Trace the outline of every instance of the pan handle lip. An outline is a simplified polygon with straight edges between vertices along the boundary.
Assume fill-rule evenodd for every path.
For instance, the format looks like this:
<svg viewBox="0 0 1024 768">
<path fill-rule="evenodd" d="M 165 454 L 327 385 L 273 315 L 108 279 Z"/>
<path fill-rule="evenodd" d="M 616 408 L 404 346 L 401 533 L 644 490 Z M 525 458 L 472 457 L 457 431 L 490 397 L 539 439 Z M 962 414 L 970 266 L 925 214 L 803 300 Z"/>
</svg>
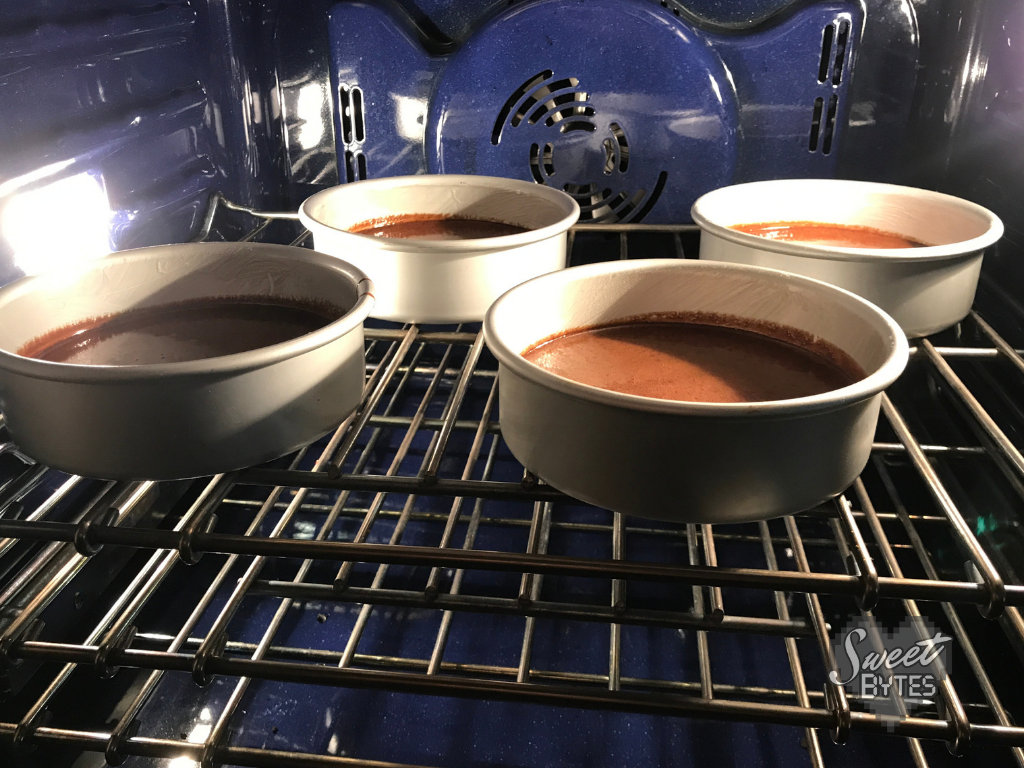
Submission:
<svg viewBox="0 0 1024 768">
<path fill-rule="evenodd" d="M 306 251 L 306 255 L 341 273 L 355 285 L 357 297 L 355 304 L 338 319 L 311 333 L 277 344 L 235 354 L 178 363 L 131 366 L 101 366 L 60 363 L 28 358 L 0 348 L 0 371 L 36 379 L 71 384 L 124 383 L 191 378 L 223 378 L 265 368 L 315 350 L 358 330 L 362 335 L 362 326 L 375 302 L 375 288 L 371 279 L 350 263 L 312 251 Z"/>
</svg>

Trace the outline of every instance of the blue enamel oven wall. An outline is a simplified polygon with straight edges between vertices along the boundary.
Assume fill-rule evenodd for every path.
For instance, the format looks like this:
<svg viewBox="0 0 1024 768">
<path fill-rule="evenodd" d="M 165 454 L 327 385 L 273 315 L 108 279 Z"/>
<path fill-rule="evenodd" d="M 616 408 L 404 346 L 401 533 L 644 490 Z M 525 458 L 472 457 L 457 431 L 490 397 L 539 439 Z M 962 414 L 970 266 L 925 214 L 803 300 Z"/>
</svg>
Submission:
<svg viewBox="0 0 1024 768">
<path fill-rule="evenodd" d="M 902 148 L 916 77 L 917 36 L 912 8 L 896 2 L 867 8 L 856 2 L 772 3 L 694 3 L 688 6 L 642 0 L 528 0 L 476 8 L 466 3 L 428 4 L 433 17 L 418 17 L 391 3 L 341 2 L 332 9 L 329 28 L 339 173 L 343 181 L 415 173 L 468 173 L 521 178 L 562 188 L 578 199 L 584 220 L 662 223 L 687 221 L 692 202 L 702 193 L 727 184 L 768 178 L 849 175 L 886 178 L 899 165 L 891 160 Z M 874 65 L 880 45 L 887 47 L 886 78 L 881 80 Z"/>
<path fill-rule="evenodd" d="M 782 0 L 665 0 L 522 0 L 516 4 L 462 0 L 289 3 L 275 0 L 49 0 L 0 3 L 0 283 L 82 253 L 188 239 L 194 232 L 211 190 L 259 208 L 294 207 L 310 193 L 339 181 L 336 151 L 341 151 L 341 177 L 441 170 L 497 173 L 570 185 L 594 219 L 613 209 L 615 219 L 658 221 L 685 219 L 690 199 L 702 190 L 728 181 L 778 175 L 892 176 L 900 167 L 919 61 L 916 15 L 910 1 Z M 459 110 L 484 98 L 479 86 L 495 89 L 500 105 L 523 85 L 537 93 L 561 80 L 578 81 L 548 99 L 581 93 L 579 131 L 538 123 L 512 128 L 519 104 L 514 103 L 498 147 L 489 143 L 499 109 Z M 360 142 L 345 133 L 341 86 L 359 86 L 365 96 L 367 131 Z M 582 17 L 605 20 L 587 27 L 583 59 L 566 50 L 547 56 L 556 43 L 570 48 Z M 838 26 L 824 58 L 823 37 L 834 21 L 849 23 L 841 53 Z M 846 67 L 840 83 L 831 83 L 836 57 Z M 529 22 L 537 34 L 504 34 Z M 618 101 L 614 87 L 624 82 L 632 88 Z M 820 135 L 814 150 L 808 145 L 815 121 Z M 533 77 L 550 69 L 553 75 L 530 86 Z"/>
</svg>

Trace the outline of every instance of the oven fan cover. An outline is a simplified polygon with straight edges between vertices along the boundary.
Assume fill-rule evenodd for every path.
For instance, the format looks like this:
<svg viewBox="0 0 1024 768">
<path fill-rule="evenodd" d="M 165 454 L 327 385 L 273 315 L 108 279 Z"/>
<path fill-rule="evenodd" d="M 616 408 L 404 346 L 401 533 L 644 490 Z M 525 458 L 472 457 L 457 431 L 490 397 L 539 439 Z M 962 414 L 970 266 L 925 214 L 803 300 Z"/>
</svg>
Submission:
<svg viewBox="0 0 1024 768">
<path fill-rule="evenodd" d="M 452 50 L 441 53 L 393 7 L 346 2 L 332 8 L 329 29 L 341 180 L 418 173 L 468 173 L 530 180 L 565 190 L 580 203 L 582 221 L 667 223 L 688 221 L 691 203 L 704 192 L 735 182 L 775 176 L 832 176 L 841 132 L 843 96 L 849 78 L 831 76 L 852 57 L 856 7 L 834 2 L 803 9 L 768 29 L 747 35 L 716 35 L 694 27 L 662 5 L 648 0 L 536 0 L 517 4 L 489 18 Z M 843 49 L 835 43 L 842 24 Z M 828 128 L 828 152 L 821 139 Z"/>
</svg>

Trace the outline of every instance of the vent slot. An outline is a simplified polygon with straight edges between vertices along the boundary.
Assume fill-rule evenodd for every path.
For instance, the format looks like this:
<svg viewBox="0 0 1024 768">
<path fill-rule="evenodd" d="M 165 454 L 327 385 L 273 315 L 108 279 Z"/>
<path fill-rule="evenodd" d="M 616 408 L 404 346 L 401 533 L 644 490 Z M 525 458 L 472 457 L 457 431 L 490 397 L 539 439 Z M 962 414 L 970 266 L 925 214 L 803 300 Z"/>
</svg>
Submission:
<svg viewBox="0 0 1024 768">
<path fill-rule="evenodd" d="M 553 70 L 545 70 L 530 78 L 515 90 L 500 110 L 492 131 L 491 142 L 494 146 L 499 143 L 502 130 L 516 104 L 536 87 L 553 76 Z"/>
<path fill-rule="evenodd" d="M 353 135 L 352 124 L 352 115 L 350 93 L 350 88 L 346 85 L 341 85 L 339 89 L 339 101 L 341 106 L 342 134 L 344 144 L 351 144 Z"/>
<path fill-rule="evenodd" d="M 841 83 L 842 79 L 846 55 L 846 51 L 850 29 L 850 22 L 844 19 L 839 22 L 835 48 L 836 49 L 832 75 L 832 85 L 837 86 Z"/>
<path fill-rule="evenodd" d="M 576 195 L 589 196 L 594 194 L 597 190 L 597 185 L 594 183 L 590 183 L 579 185 L 570 182 L 563 185 L 564 191 L 571 195 Z"/>
<path fill-rule="evenodd" d="M 824 128 L 822 143 L 822 152 L 826 155 L 830 154 L 833 140 L 838 101 L 837 95 L 832 95 L 829 100 L 827 115 Z"/>
<path fill-rule="evenodd" d="M 356 180 L 356 175 L 354 165 L 354 157 L 352 151 L 345 151 L 345 166 L 346 182 L 350 183 Z"/>
<path fill-rule="evenodd" d="M 566 183 L 562 188 L 577 200 L 580 206 L 580 219 L 597 223 L 609 223 L 629 221 L 639 222 L 646 216 L 657 202 L 667 183 L 667 172 L 662 171 L 650 196 L 644 188 L 631 193 L 624 191 L 614 195 L 611 189 L 607 188 L 598 192 L 597 185 L 592 183 L 582 184 Z"/>
<path fill-rule="evenodd" d="M 824 101 L 821 96 L 815 99 L 812 117 L 812 121 L 808 148 L 810 152 L 815 152 L 818 147 Z"/>
<path fill-rule="evenodd" d="M 632 214 L 637 210 L 647 194 L 645 189 L 640 189 L 620 207 L 613 206 L 614 213 L 618 221 L 623 221 L 629 219 Z"/>
<path fill-rule="evenodd" d="M 596 132 L 596 125 L 590 121 L 572 120 L 558 124 L 560 132 L 564 134 L 576 131 Z"/>
<path fill-rule="evenodd" d="M 630 183 L 623 178 L 613 183 L 610 177 L 628 172 L 631 160 L 631 146 L 623 125 L 617 122 L 595 123 L 595 107 L 585 102 L 591 95 L 578 89 L 578 79 L 569 77 L 553 81 L 552 70 L 545 70 L 523 83 L 505 103 L 492 132 L 492 142 L 497 145 L 506 126 L 538 131 L 546 135 L 529 144 L 528 157 L 530 177 L 537 183 L 560 188 L 573 197 L 580 206 L 580 220 L 599 222 L 641 221 L 657 202 L 667 183 L 668 172 L 660 172 L 654 185 Z M 566 166 L 567 159 L 560 160 L 561 179 L 555 184 L 554 153 L 559 142 L 558 135 L 576 131 L 597 132 L 602 131 L 598 142 L 585 144 L 587 151 L 599 151 L 602 163 L 595 168 L 587 163 L 585 169 Z M 580 173 L 600 173 L 596 180 L 580 177 Z M 583 147 L 576 143 L 572 156 Z M 575 177 L 576 181 L 564 181 Z"/>
<path fill-rule="evenodd" d="M 565 120 L 575 116 L 592 117 L 597 113 L 592 107 L 577 103 L 577 104 L 556 111 L 545 120 L 545 126 L 552 127 Z"/>
<path fill-rule="evenodd" d="M 835 35 L 835 24 L 831 23 L 824 27 L 823 34 L 821 54 L 818 75 L 818 83 L 824 83 L 828 77 L 830 65 L 832 61 L 832 46 Z"/>
<path fill-rule="evenodd" d="M 629 147 L 625 132 L 618 123 L 614 122 L 610 124 L 609 128 L 618 146 L 619 154 L 619 159 L 618 168 L 620 172 L 626 172 L 629 164 Z"/>
<path fill-rule="evenodd" d="M 607 207 L 606 202 L 612 195 L 612 190 L 607 188 L 598 193 L 593 194 L 588 197 L 578 197 L 576 198 L 580 206 L 581 214 L 581 218 L 588 219 L 592 218 L 592 211 L 601 207 Z"/>
<path fill-rule="evenodd" d="M 667 172 L 663 171 L 660 173 L 654 189 L 650 196 L 634 217 L 634 221 L 638 222 L 644 219 L 658 201 L 667 183 Z"/>
<path fill-rule="evenodd" d="M 573 90 L 556 95 L 544 102 L 533 112 L 528 121 L 530 125 L 536 125 L 544 116 L 549 116 L 545 123 L 548 127 L 552 124 L 551 120 L 550 113 L 567 104 L 577 104 L 582 107 L 589 97 L 589 93 L 574 91 Z"/>
<path fill-rule="evenodd" d="M 365 137 L 364 103 L 362 89 L 357 86 L 351 86 L 343 83 L 339 88 L 339 100 L 341 116 L 342 140 L 343 144 L 347 146 L 364 142 Z"/>
<path fill-rule="evenodd" d="M 367 165 L 366 158 L 363 152 L 359 151 L 356 156 L 358 177 L 360 180 L 364 180 L 368 178 L 367 171 Z"/>
<path fill-rule="evenodd" d="M 352 113 L 352 122 L 355 135 L 355 141 L 361 143 L 365 140 L 365 129 L 363 103 L 363 93 L 360 87 L 353 87 L 351 91 Z"/>
<path fill-rule="evenodd" d="M 545 180 L 540 168 L 540 146 L 536 143 L 532 143 L 530 150 L 530 166 L 531 174 L 536 183 L 544 184 Z"/>
<path fill-rule="evenodd" d="M 575 88 L 579 84 L 575 78 L 568 78 L 542 86 L 532 93 L 523 102 L 512 117 L 510 123 L 511 127 L 518 127 L 526 116 L 537 104 L 542 103 L 535 114 L 539 120 L 540 115 L 557 106 L 555 97 L 548 101 L 548 97 L 557 92 Z M 586 93 L 578 94 L 569 92 L 559 97 L 563 99 L 562 103 L 576 101 L 576 96 L 581 96 L 584 102 L 588 97 Z M 531 121 L 532 125 L 537 121 Z"/>
<path fill-rule="evenodd" d="M 530 157 L 531 174 L 537 183 L 546 184 L 545 177 L 554 176 L 555 170 L 553 163 L 553 151 L 554 147 L 552 143 L 546 143 L 542 150 L 539 144 L 531 144 Z"/>
</svg>

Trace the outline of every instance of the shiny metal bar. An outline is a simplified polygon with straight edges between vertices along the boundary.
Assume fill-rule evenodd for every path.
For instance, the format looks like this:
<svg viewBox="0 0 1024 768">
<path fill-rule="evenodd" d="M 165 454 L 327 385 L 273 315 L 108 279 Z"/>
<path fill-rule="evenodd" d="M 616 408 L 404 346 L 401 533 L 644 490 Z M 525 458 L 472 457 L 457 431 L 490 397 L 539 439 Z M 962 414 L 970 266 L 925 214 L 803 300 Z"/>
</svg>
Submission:
<svg viewBox="0 0 1024 768">
<path fill-rule="evenodd" d="M 442 613 L 442 619 L 427 668 L 427 674 L 436 674 L 440 669 L 443 662 L 443 655 L 447 642 L 448 635 L 455 611 L 447 610 Z M 463 543 L 462 548 L 467 550 L 473 548 L 481 520 L 482 500 L 477 500 L 472 511 Z M 460 593 L 462 581 L 465 573 L 465 569 L 458 569 L 454 575 L 448 596 L 455 596 Z M 491 445 L 487 458 L 484 474 L 488 477 L 492 470 L 497 453 L 498 441 L 494 440 Z M 475 463 L 475 458 L 471 456 L 470 462 Z"/>
<path fill-rule="evenodd" d="M 108 645 L 113 630 L 118 630 L 118 636 L 125 631 L 126 625 L 137 613 L 140 595 L 149 596 L 154 573 L 162 558 L 167 556 L 157 551 L 136 574 L 130 584 L 117 598 L 105 615 L 84 641 L 85 645 L 98 644 L 96 658 L 98 662 Z M 73 662 L 64 666 L 22 718 L 14 735 L 15 745 L 23 741 L 37 724 L 40 716 L 53 697 L 66 682 L 77 667 Z M 210 481 L 204 490 L 177 524 L 176 530 L 182 530 L 193 517 L 201 514 L 219 500 L 216 496 L 218 487 L 223 485 L 224 475 L 219 475 Z M 129 507 L 137 503 L 150 488 L 139 488 L 122 506 Z M 177 558 L 176 552 L 170 552 L 169 556 L 172 562 Z M 103 673 L 109 673 L 109 667 L 102 663 Z"/>
<path fill-rule="evenodd" d="M 711 524 L 701 524 L 701 537 L 703 546 L 704 562 L 710 568 L 717 568 L 717 556 Z M 725 613 L 720 586 L 709 587 L 709 602 L 710 606 L 709 615 L 715 620 L 720 620 Z"/>
<path fill-rule="evenodd" d="M 952 628 L 959 647 L 965 655 L 992 713 L 1003 727 L 1013 725 L 958 614 L 950 603 L 944 601 L 942 608 Z M 903 574 L 863 482 L 858 478 L 854 488 L 867 517 L 870 527 L 890 572 L 899 579 Z M 971 734 L 971 727 L 964 708 L 950 681 L 941 688 L 944 699 L 949 698 L 947 709 L 958 725 L 957 730 L 961 743 L 957 744 L 955 738 L 951 744 L 951 750 L 956 754 L 964 752 Z M 913 523 L 906 515 L 901 514 L 901 521 L 922 567 L 930 578 L 938 578 L 938 572 Z M 906 511 L 886 469 L 882 478 L 891 499 L 901 513 Z M 915 601 L 909 599 L 904 601 L 908 615 L 920 617 L 921 613 Z M 1024 768 L 1024 749 L 1018 746 L 1012 749 L 1018 764 Z"/>
<path fill-rule="evenodd" d="M 276 219 L 293 220 L 298 220 L 298 213 L 290 211 L 262 211 L 238 204 L 222 197 L 220 205 L 229 210 L 246 213 L 254 217 L 259 218 L 272 220 Z"/>
<path fill-rule="evenodd" d="M 64 499 L 83 479 L 77 476 L 71 476 L 33 511 L 22 519 L 26 522 L 32 522 L 44 519 L 54 507 Z M 0 559 L 19 540 L 15 538 L 0 539 Z"/>
<path fill-rule="evenodd" d="M 0 515 L 4 512 L 9 506 L 25 497 L 38 485 L 49 470 L 46 466 L 32 464 L 24 468 L 21 473 L 0 489 Z"/>
<path fill-rule="evenodd" d="M 248 537 L 215 533 L 197 533 L 193 543 L 196 552 L 289 557 L 426 566 L 478 568 L 488 570 L 557 574 L 609 579 L 617 578 L 672 582 L 698 585 L 825 593 L 857 596 L 861 590 L 860 580 L 849 575 L 826 572 L 769 571 L 764 569 L 675 565 L 628 560 L 620 562 L 595 558 L 531 555 L 517 552 L 444 550 L 409 545 L 396 548 L 385 545 L 331 541 L 321 542 L 280 538 Z M 932 581 L 925 579 L 879 578 L 879 598 L 912 598 L 986 604 L 991 597 L 985 584 L 972 581 Z M 163 549 L 181 546 L 181 535 L 170 531 L 99 526 L 93 530 L 92 538 L 97 544 Z M 64 523 L 0 521 L 0 534 L 17 534 L 28 540 L 72 540 L 75 527 Z M 1006 586 L 1006 602 L 1012 605 L 1024 605 L 1024 587 Z"/>
<path fill-rule="evenodd" d="M 987 452 L 980 446 L 952 446 L 930 445 L 920 445 L 921 451 L 927 455 L 947 457 L 967 457 L 986 456 Z M 908 451 L 902 443 L 895 443 L 875 442 L 872 446 L 872 451 L 878 453 L 895 453 L 904 454 Z"/>
<path fill-rule="evenodd" d="M 426 465 L 420 474 L 424 479 L 436 479 L 438 470 L 469 385 L 483 348 L 484 340 L 482 330 L 478 335 L 466 356 L 447 414 L 442 420 L 442 426 L 432 450 L 428 454 Z"/>
<path fill-rule="evenodd" d="M 418 429 L 419 423 L 433 399 L 455 345 L 449 345 L 445 350 L 436 370 L 421 400 L 414 417 L 393 459 L 389 472 L 398 470 Z M 373 601 L 363 603 L 356 621 L 349 635 L 339 666 L 347 667 L 355 653 L 372 611 Z M 396 546 L 400 541 L 417 498 L 414 494 L 408 496 L 391 537 L 390 546 Z M 384 494 L 377 494 L 354 540 L 358 541 L 367 535 L 384 499 Z M 457 411 L 461 398 L 465 393 L 465 388 L 460 392 L 458 386 L 449 393 L 441 418 L 445 419 Z M 344 562 L 335 579 L 334 586 L 335 591 L 345 591 L 353 562 Z M 468 382 L 469 376 L 479 357 L 479 349 L 475 357 L 470 352 L 464 360 L 460 380 Z M 440 661 L 451 620 L 442 618 L 443 635 L 439 634 L 434 650 Z M 388 564 L 382 564 L 378 567 L 369 592 L 374 593 L 381 588 L 388 569 Z M 431 461 L 432 450 L 440 439 L 439 433 L 434 433 L 419 470 L 420 476 Z M 470 458 L 470 464 L 475 463 L 475 458 Z M 482 341 L 481 334 L 476 341 Z"/>
<path fill-rule="evenodd" d="M 834 741 L 841 744 L 847 740 L 852 721 L 852 715 L 844 688 L 825 679 L 826 704 L 834 718 L 831 729 L 831 735 Z M 821 608 L 818 595 L 814 593 L 806 593 L 806 599 L 824 667 L 827 675 L 833 671 L 838 671 L 831 645 L 828 627 Z M 811 571 L 795 517 L 787 515 L 784 520 L 797 568 L 803 572 Z"/>
<path fill-rule="evenodd" d="M 454 346 L 449 345 L 445 350 L 436 372 L 430 381 L 387 471 L 386 476 L 391 477 L 396 476 L 419 429 L 419 425 L 432 401 L 442 379 L 442 375 Z M 365 541 L 373 527 L 387 494 L 379 491 L 375 496 L 358 530 L 353 538 L 353 543 L 361 543 Z M 336 590 L 343 590 L 346 586 L 354 564 L 349 560 L 341 564 L 335 579 Z M 421 465 L 421 469 L 427 465 L 433 447 L 439 439 L 438 433 L 433 433 L 431 441 L 431 445 Z M 451 392 L 442 417 L 446 416 L 450 411 L 456 392 Z M 411 512 L 411 504 L 407 501 L 406 506 Z M 414 502 L 415 493 L 408 498 Z M 403 509 L 403 517 L 409 514 Z"/>
<path fill-rule="evenodd" d="M 837 546 L 851 572 L 858 572 L 859 568 L 851 549 L 847 542 L 849 534 L 845 532 L 837 519 L 832 519 L 832 524 Z M 881 529 L 877 515 L 873 515 L 873 520 L 878 526 L 877 531 L 874 524 L 870 524 L 879 546 L 883 548 L 883 557 L 892 574 L 897 577 L 902 577 L 897 564 L 894 569 L 895 558 L 888 540 Z M 861 614 L 869 620 L 868 630 L 876 653 L 881 654 L 885 649 L 872 610 L 861 605 Z M 908 739 L 908 748 L 916 765 L 927 764 L 919 740 Z M 908 713 L 905 703 L 896 686 L 892 685 L 892 671 L 887 674 L 891 687 L 891 695 L 901 715 L 905 717 Z M 868 505 L 873 514 L 874 508 L 866 494 L 862 481 L 858 478 L 855 482 L 855 491 L 862 502 Z M 848 508 L 849 504 L 844 495 L 836 506 Z M 909 601 L 905 601 L 905 606 L 909 614 L 911 609 Z M 881 530 L 881 539 L 876 535 Z"/>
<path fill-rule="evenodd" d="M 464 468 L 461 479 L 466 482 L 471 479 L 487 433 L 490 416 L 496 403 L 497 389 L 497 378 L 492 383 L 484 409 L 479 421 L 469 453 L 469 459 Z M 454 499 L 442 533 L 439 549 L 444 549 L 449 547 L 460 516 L 465 497 L 458 496 Z M 424 592 L 429 598 L 437 595 L 441 569 L 434 566 L 430 572 Z M 493 466 L 493 460 L 499 440 L 495 437 L 492 441 L 482 479 L 486 480 L 490 475 L 489 467 Z M 481 503 L 478 499 L 476 507 Z"/>
<path fill-rule="evenodd" d="M 908 426 L 887 395 L 882 393 L 882 409 L 901 442 L 906 446 L 912 462 L 925 482 L 931 495 L 947 518 L 961 545 L 981 575 L 988 593 L 983 613 L 992 619 L 1001 612 L 1006 601 L 1006 587 L 1002 578 L 971 530 L 910 431 Z"/>
<path fill-rule="evenodd" d="M 534 502 L 526 551 L 528 555 L 536 555 L 540 536 L 540 528 L 543 506 L 542 502 Z M 532 592 L 532 582 L 535 574 L 528 572 L 523 572 L 521 580 L 518 599 L 521 605 L 528 605 Z"/>
<path fill-rule="evenodd" d="M 218 754 L 228 737 L 228 728 L 251 681 L 251 677 L 243 676 L 237 682 L 205 741 L 200 763 L 203 768 L 215 768 Z M 292 598 L 284 598 L 280 603 L 250 659 L 258 662 L 264 658 L 293 602 Z M 335 524 L 343 502 L 339 499 L 331 513 L 325 519 L 316 535 L 316 540 L 322 541 L 327 538 Z M 314 561 L 308 558 L 302 562 L 291 582 L 299 584 L 304 581 Z"/>
<path fill-rule="evenodd" d="M 675 610 L 627 607 L 624 611 L 616 612 L 611 607 L 572 602 L 531 600 L 525 605 L 516 598 L 489 596 L 440 594 L 429 600 L 419 590 L 375 589 L 349 586 L 343 593 L 337 593 L 331 584 L 305 582 L 301 585 L 280 581 L 256 581 L 248 594 L 345 603 L 371 603 L 379 605 L 492 613 L 516 616 L 531 616 L 603 623 L 618 621 L 625 624 L 751 633 L 779 636 L 813 637 L 813 629 L 802 619 L 783 622 L 776 619 L 737 615 L 725 615 L 718 621 L 706 616 Z M 531 583 L 537 584 L 539 576 Z M 542 521 L 542 536 L 545 529 Z"/>
<path fill-rule="evenodd" d="M 29 604 L 16 616 L 0 635 L 0 657 L 9 654 L 13 643 L 29 626 L 57 595 L 74 577 L 88 561 L 89 554 L 76 554 L 62 568 L 49 584 L 33 597 Z M 93 514 L 107 518 L 111 527 L 115 527 L 123 521 L 146 496 L 152 488 L 152 483 L 145 482 L 116 485 L 108 485 L 106 491 L 96 498 L 91 509 L 86 514 L 79 525 L 88 525 L 88 516 Z"/>
<path fill-rule="evenodd" d="M 955 359 L 959 358 L 963 359 L 994 360 L 1002 356 L 1002 354 L 999 349 L 986 347 L 952 347 L 940 346 L 934 348 L 938 354 L 947 359 Z M 910 351 L 911 359 L 916 359 L 921 357 L 924 353 L 916 346 L 911 346 Z M 1016 354 L 1021 354 L 1021 350 L 1015 350 Z"/>
<path fill-rule="evenodd" d="M 135 719 L 164 675 L 164 670 L 153 670 L 123 712 L 112 731 L 104 752 L 107 764 L 115 767 L 125 761 L 124 746 L 125 740 L 131 737 L 135 728 Z M 239 555 L 230 555 L 226 559 L 183 625 L 175 636 L 167 638 L 165 649 L 168 653 L 177 653 L 190 639 L 190 635 L 226 581 L 239 559 Z M 275 509 L 277 501 L 285 489 L 280 487 L 272 490 L 261 504 L 246 531 L 246 535 L 252 535 L 261 527 L 268 514 Z M 297 466 L 308 452 L 308 447 L 300 450 L 291 461 L 292 466 Z M 197 637 L 193 647 L 200 648 L 201 642 Z"/>
<path fill-rule="evenodd" d="M 600 224 L 578 223 L 569 231 L 582 232 L 594 232 L 608 234 L 636 232 L 657 233 L 661 232 L 666 233 L 699 232 L 699 226 L 691 224 L 628 224 L 620 223 Z"/>
<path fill-rule="evenodd" d="M 794 684 L 794 695 L 799 706 L 806 708 L 812 707 L 795 639 L 787 636 L 785 643 L 787 657 Z M 759 520 L 758 527 L 767 566 L 772 571 L 779 570 L 774 544 L 767 522 Z M 817 730 L 813 728 L 805 728 L 805 737 L 813 768 L 823 768 L 824 762 Z M 790 621 L 790 614 L 784 593 L 776 591 L 774 597 L 776 612 L 781 621 Z"/>
<path fill-rule="evenodd" d="M 713 699 L 714 695 L 707 635 L 706 630 L 698 630 L 696 634 L 697 640 L 697 649 L 702 699 L 709 700 Z M 699 562 L 699 558 L 697 540 L 696 525 L 691 523 L 686 525 L 689 564 L 695 567 Z M 705 602 L 703 586 L 694 585 L 692 590 L 693 598 L 693 612 L 702 619 L 706 619 L 708 614 L 705 609 Z"/>
<path fill-rule="evenodd" d="M 266 561 L 265 556 L 256 556 L 237 584 L 194 657 L 193 676 L 200 684 L 208 682 L 206 666 L 210 658 L 217 654 L 220 646 L 226 638 L 226 628 L 245 595 L 261 571 Z M 356 430 L 361 419 L 368 412 L 364 409 L 361 413 L 358 409 L 340 425 L 323 451 L 314 464 L 314 472 L 328 466 L 340 466 L 347 458 L 345 451 L 351 451 L 358 436 Z M 397 365 L 390 365 L 385 369 L 380 369 L 371 376 L 364 388 L 364 402 L 378 403 L 389 385 L 397 369 Z M 294 495 L 269 536 L 270 540 L 280 536 L 302 505 L 310 489 L 301 487 Z M 406 334 L 402 342 L 387 351 L 394 354 L 393 361 L 400 360 L 399 355 L 409 348 L 415 336 L 414 325 Z M 391 406 L 397 402 L 403 387 L 409 377 L 405 376 L 392 396 Z M 337 508 L 343 506 L 346 495 L 342 494 L 336 503 Z M 372 449 L 375 439 L 371 438 L 368 449 Z M 368 457 L 368 450 L 364 450 L 363 455 Z"/>
<path fill-rule="evenodd" d="M 999 335 L 977 312 L 972 310 L 970 314 L 972 319 L 986 336 L 990 339 L 1000 354 L 1005 357 L 1022 373 L 1024 373 L 1024 361 L 1021 351 L 1016 350 Z"/>
<path fill-rule="evenodd" d="M 535 629 L 536 616 L 528 615 L 524 625 L 524 633 L 521 648 L 519 665 L 516 671 L 516 681 L 520 683 L 528 682 L 531 675 L 532 646 Z M 553 505 L 545 505 L 541 529 L 541 536 L 538 546 L 538 554 L 544 555 L 547 551 L 553 514 Z M 532 590 L 530 596 L 530 603 L 531 609 L 535 609 L 539 600 L 544 576 L 538 574 L 532 581 Z"/>
<path fill-rule="evenodd" d="M 370 379 L 379 378 L 371 387 L 367 398 L 364 393 L 364 397 L 353 416 L 351 428 L 338 452 L 341 461 L 328 461 L 325 466 L 329 474 L 338 470 L 346 457 L 350 454 L 352 448 L 380 401 L 388 385 L 394 377 L 400 364 L 418 335 L 418 327 L 413 325 L 403 331 L 399 344 L 395 347 L 389 348 L 388 353 L 391 356 L 382 376 L 377 370 L 372 375 Z M 305 487 L 303 483 L 274 483 L 295 485 Z"/>
<path fill-rule="evenodd" d="M 112 676 L 114 670 L 107 661 L 111 652 L 123 642 L 130 642 L 133 631 L 132 624 L 177 563 L 181 561 L 180 551 L 155 552 L 140 570 L 137 578 L 144 578 L 146 582 L 134 591 L 134 596 L 103 635 L 100 641 L 95 663 L 96 668 L 101 676 Z M 196 500 L 174 526 L 174 531 L 187 531 L 192 529 L 195 522 L 206 518 L 234 486 L 234 475 L 221 474 L 212 478 Z"/>
<path fill-rule="evenodd" d="M 1020 475 L 1024 476 L 1024 456 L 1009 439 L 1006 435 L 949 365 L 938 353 L 927 339 L 922 339 L 919 344 L 929 360 L 950 387 L 968 408 L 974 418 L 996 445 L 1003 456 L 1017 471 Z"/>
<path fill-rule="evenodd" d="M 192 676 L 199 685 L 206 685 L 210 680 L 209 663 L 219 654 L 221 646 L 226 639 L 226 630 L 249 588 L 259 574 L 266 562 L 266 556 L 261 555 L 254 558 L 218 615 L 193 659 Z M 300 488 L 294 495 L 288 507 L 278 520 L 269 535 L 271 539 L 281 536 L 301 506 L 308 489 Z M 314 469 L 318 470 L 329 463 L 335 455 L 350 424 L 351 416 L 335 432 L 327 445 L 314 464 Z"/>
<path fill-rule="evenodd" d="M 838 512 L 838 518 L 834 520 L 836 533 L 838 534 L 837 543 L 849 552 L 850 565 L 849 572 L 859 578 L 862 583 L 862 593 L 857 597 L 858 606 L 863 610 L 871 610 L 878 602 L 878 573 L 853 515 L 849 502 L 843 494 L 835 499 L 835 506 Z"/>
<path fill-rule="evenodd" d="M 685 259 L 686 255 L 680 234 L 679 232 L 673 232 L 673 242 L 675 249 L 676 258 L 681 259 Z"/>
<path fill-rule="evenodd" d="M 621 680 L 621 624 L 614 622 L 610 625 L 608 689 L 612 691 L 620 690 Z M 619 561 L 624 560 L 625 552 L 623 516 L 618 512 L 613 512 L 612 539 L 612 559 Z M 622 612 L 626 609 L 625 598 L 625 582 L 620 579 L 613 579 L 611 587 L 611 606 L 613 611 Z"/>
</svg>

